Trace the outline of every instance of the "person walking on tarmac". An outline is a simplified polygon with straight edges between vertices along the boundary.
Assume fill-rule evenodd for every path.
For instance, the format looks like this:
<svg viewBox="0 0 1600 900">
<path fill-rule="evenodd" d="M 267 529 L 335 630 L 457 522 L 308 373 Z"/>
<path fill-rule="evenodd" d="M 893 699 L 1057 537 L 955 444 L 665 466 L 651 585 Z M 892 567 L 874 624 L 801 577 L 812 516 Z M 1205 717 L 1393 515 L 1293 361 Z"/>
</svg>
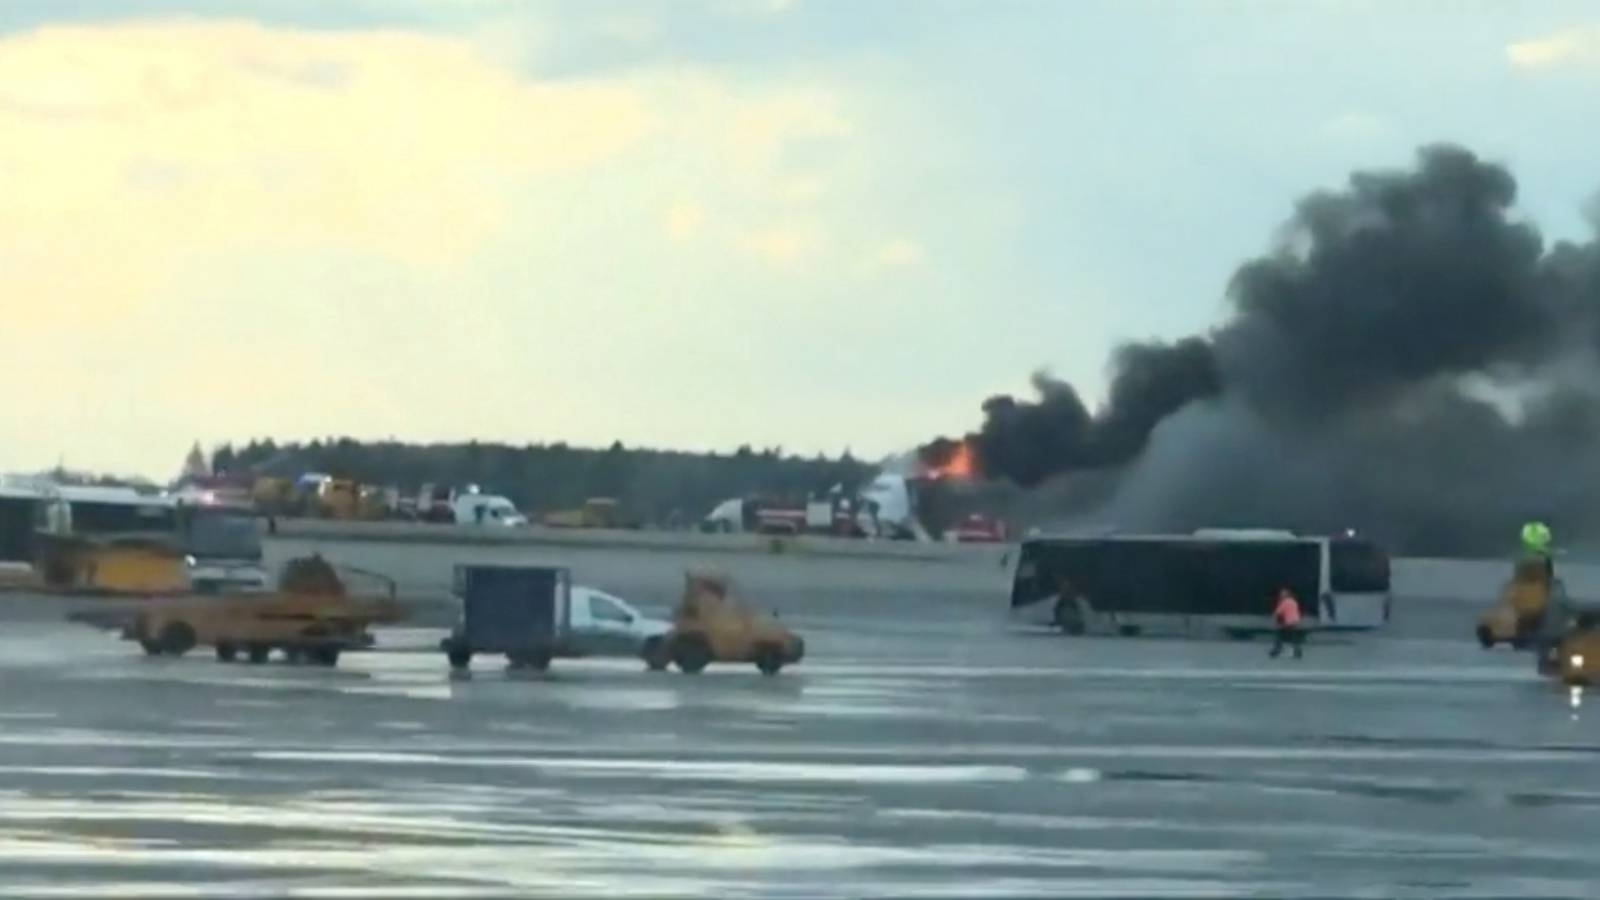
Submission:
<svg viewBox="0 0 1600 900">
<path fill-rule="evenodd" d="M 1278 593 L 1275 607 L 1272 615 L 1276 631 L 1276 640 L 1269 654 L 1272 659 L 1280 656 L 1285 645 L 1292 646 L 1294 658 L 1299 659 L 1303 656 L 1304 633 L 1300 626 L 1301 620 L 1301 610 L 1297 599 L 1288 587 L 1282 587 Z"/>
</svg>

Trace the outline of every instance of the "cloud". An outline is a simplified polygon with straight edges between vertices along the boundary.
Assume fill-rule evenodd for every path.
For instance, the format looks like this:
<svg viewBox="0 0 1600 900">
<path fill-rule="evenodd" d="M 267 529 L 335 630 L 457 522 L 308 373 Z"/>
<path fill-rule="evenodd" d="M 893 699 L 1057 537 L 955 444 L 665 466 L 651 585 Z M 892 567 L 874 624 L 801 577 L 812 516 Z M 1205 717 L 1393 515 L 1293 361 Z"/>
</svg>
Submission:
<svg viewBox="0 0 1600 900">
<path fill-rule="evenodd" d="M 669 208 L 665 217 L 664 227 L 669 237 L 676 241 L 688 240 L 698 233 L 704 221 L 705 215 L 703 208 L 693 202 L 680 202 Z"/>
<path fill-rule="evenodd" d="M 1320 133 L 1325 137 L 1338 140 L 1361 142 L 1373 140 L 1384 136 L 1388 131 L 1387 125 L 1379 118 L 1371 114 L 1359 112 L 1347 112 L 1324 121 L 1319 128 Z"/>
<path fill-rule="evenodd" d="M 1576 27 L 1552 33 L 1543 37 L 1512 43 L 1506 47 L 1506 58 L 1513 67 L 1527 69 L 1542 69 L 1568 65 L 1600 66 L 1600 24 Z"/>
<path fill-rule="evenodd" d="M 767 262 L 775 265 L 788 266 L 820 251 L 822 243 L 822 236 L 816 227 L 805 225 L 779 225 L 759 229 L 741 237 L 740 243 L 746 250 Z"/>
<path fill-rule="evenodd" d="M 745 389 L 705 379 L 706 364 L 680 348 L 753 330 L 829 273 L 805 268 L 776 276 L 749 258 L 785 267 L 822 254 L 839 228 L 878 231 L 846 94 L 824 81 L 759 78 L 685 64 L 543 80 L 509 63 L 474 33 L 271 27 L 248 21 L 185 19 L 52 26 L 0 35 L 0 265 L 11 352 L 0 356 L 0 380 L 50 385 L 14 395 L 0 429 L 0 469 L 46 465 L 61 451 L 83 466 L 164 474 L 193 439 L 355 433 L 444 439 L 465 436 L 610 441 L 619 427 L 586 399 L 605 389 L 638 400 L 630 440 L 752 440 L 760 435 L 685 436 L 682 412 L 665 398 Z M 600 385 L 581 348 L 603 344 L 628 361 Z M 809 199 L 804 220 L 794 218 L 796 185 L 826 184 L 828 206 Z M 695 316 L 664 312 L 664 295 L 692 299 Z M 525 408 L 528 388 L 574 400 Z"/>
<path fill-rule="evenodd" d="M 790 12 L 798 7 L 800 0 L 723 0 L 720 7 L 726 14 L 741 16 L 780 15 Z"/>
<path fill-rule="evenodd" d="M 907 238 L 901 237 L 888 241 L 879 247 L 871 256 L 869 262 L 873 268 L 902 268 L 920 265 L 925 260 L 925 251 L 920 244 Z"/>
</svg>

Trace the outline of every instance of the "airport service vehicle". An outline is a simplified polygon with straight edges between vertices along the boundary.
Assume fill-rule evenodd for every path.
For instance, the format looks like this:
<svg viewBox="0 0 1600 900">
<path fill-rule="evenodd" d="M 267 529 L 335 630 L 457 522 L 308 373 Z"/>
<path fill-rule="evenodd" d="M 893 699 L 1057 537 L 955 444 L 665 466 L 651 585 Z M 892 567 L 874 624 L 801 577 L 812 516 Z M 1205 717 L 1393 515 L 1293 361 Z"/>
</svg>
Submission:
<svg viewBox="0 0 1600 900">
<path fill-rule="evenodd" d="M 1006 540 L 1007 534 L 1004 522 L 975 512 L 963 518 L 953 527 L 945 532 L 946 541 L 954 543 L 1000 543 Z"/>
<path fill-rule="evenodd" d="M 191 595 L 153 600 L 143 604 L 124 633 L 152 656 L 181 656 L 198 646 L 212 646 L 219 661 L 232 662 L 242 653 L 252 663 L 264 663 L 275 649 L 292 662 L 303 658 L 326 667 L 336 665 L 342 651 L 370 646 L 372 624 L 399 622 L 404 613 L 396 601 L 393 581 L 369 572 L 347 568 L 344 576 L 319 555 L 287 562 L 276 591 L 212 596 Z M 347 591 L 345 580 L 354 574 L 382 581 L 386 593 L 355 597 Z"/>
<path fill-rule="evenodd" d="M 1355 537 L 1300 536 L 1288 531 L 1203 529 L 1188 535 L 1117 535 L 1094 537 L 1035 537 L 1022 542 L 1010 599 L 1012 617 L 1025 622 L 1053 625 L 1069 634 L 1102 633 L 1122 634 L 1219 632 L 1238 638 L 1271 632 L 1270 616 L 1276 591 L 1288 586 L 1300 600 L 1306 629 L 1321 631 L 1363 631 L 1381 628 L 1389 621 L 1392 604 L 1389 559 L 1380 547 Z"/>
<path fill-rule="evenodd" d="M 1498 602 L 1478 618 L 1475 633 L 1481 646 L 1487 649 L 1503 643 L 1518 649 L 1525 649 L 1537 643 L 1542 629 L 1546 611 L 1552 604 L 1565 604 L 1568 598 L 1565 584 L 1559 578 L 1551 579 L 1546 563 L 1542 560 L 1529 558 L 1517 561 L 1511 579 L 1503 587 Z"/>
<path fill-rule="evenodd" d="M 759 613 L 730 595 L 729 584 L 725 577 L 707 573 L 689 573 L 686 577 L 684 595 L 674 615 L 671 630 L 664 636 L 660 657 L 646 656 L 652 668 L 664 668 L 664 660 L 669 660 L 686 674 L 697 674 L 712 662 L 733 662 L 754 663 L 764 675 L 776 675 L 784 666 L 801 662 L 805 652 L 804 641 L 771 615 Z"/>
<path fill-rule="evenodd" d="M 466 671 L 475 654 L 503 654 L 512 668 L 547 669 L 553 659 L 595 656 L 630 656 L 644 659 L 653 670 L 666 667 L 661 644 L 670 627 L 667 622 L 646 617 L 624 601 L 594 588 L 572 585 L 569 570 L 557 567 L 466 565 L 455 568 L 455 592 L 463 607 L 455 630 L 440 643 L 454 671 Z"/>
<path fill-rule="evenodd" d="M 140 493 L 128 488 L 52 486 L 40 490 L 34 502 L 29 545 L 38 585 L 47 590 L 118 594 L 169 594 L 187 591 L 245 590 L 265 588 L 267 577 L 261 566 L 262 546 L 254 511 L 247 504 L 219 501 L 213 492 L 194 491 L 173 495 Z"/>
<path fill-rule="evenodd" d="M 509 528 L 527 526 L 528 520 L 508 498 L 498 495 L 475 493 L 466 493 L 456 497 L 451 505 L 455 522 L 459 524 L 478 525 Z"/>
<path fill-rule="evenodd" d="M 640 522 L 625 514 L 618 499 L 606 497 L 593 497 L 587 499 L 581 507 L 574 509 L 553 511 L 544 514 L 539 521 L 543 526 L 552 528 L 595 529 L 637 529 Z"/>
</svg>

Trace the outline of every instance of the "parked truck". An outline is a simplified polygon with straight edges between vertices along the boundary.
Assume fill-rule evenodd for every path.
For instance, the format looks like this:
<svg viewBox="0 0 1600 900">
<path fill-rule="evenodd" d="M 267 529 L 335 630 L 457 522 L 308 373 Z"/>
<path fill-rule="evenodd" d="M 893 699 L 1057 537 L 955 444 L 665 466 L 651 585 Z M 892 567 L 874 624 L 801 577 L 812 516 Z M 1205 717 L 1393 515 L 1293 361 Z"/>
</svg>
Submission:
<svg viewBox="0 0 1600 900">
<path fill-rule="evenodd" d="M 620 655 L 642 658 L 653 669 L 665 668 L 667 661 L 661 647 L 670 623 L 644 616 L 626 602 L 593 588 L 572 585 L 570 571 L 560 567 L 461 565 L 455 569 L 454 592 L 462 607 L 456 626 L 440 645 L 454 671 L 467 671 L 476 655 L 504 655 L 511 668 L 544 671 L 555 658 Z"/>
</svg>

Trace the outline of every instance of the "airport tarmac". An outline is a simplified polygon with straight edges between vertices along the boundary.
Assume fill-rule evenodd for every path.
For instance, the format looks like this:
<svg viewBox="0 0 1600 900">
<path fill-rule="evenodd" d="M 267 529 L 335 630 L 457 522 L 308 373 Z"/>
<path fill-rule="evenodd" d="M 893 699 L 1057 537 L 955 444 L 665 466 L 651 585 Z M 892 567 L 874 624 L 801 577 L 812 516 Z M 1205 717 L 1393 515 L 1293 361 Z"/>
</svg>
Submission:
<svg viewBox="0 0 1600 900">
<path fill-rule="evenodd" d="M 1536 678 L 1526 655 L 1480 651 L 1470 639 L 1471 603 L 1401 598 L 1387 634 L 1313 642 L 1304 661 L 1267 660 L 1263 643 L 1060 637 L 1007 624 L 999 568 L 749 557 L 730 564 L 749 595 L 774 604 L 809 643 L 807 661 L 771 680 L 745 666 L 717 667 L 698 677 L 648 673 L 631 661 L 559 661 L 546 677 L 512 676 L 485 660 L 466 681 L 449 677 L 432 628 L 387 629 L 376 652 L 348 654 L 336 669 L 144 658 L 132 644 L 39 614 L 40 603 L 12 598 L 0 605 L 0 893 L 10 896 L 194 895 L 199 896 L 1145 896 L 1591 897 L 1600 866 L 1588 839 L 1600 801 L 1600 709 Z M 573 562 L 581 577 L 665 613 L 685 558 L 599 552 Z M 333 558 L 395 572 L 413 596 L 443 585 L 460 549 L 324 546 Z"/>
</svg>

